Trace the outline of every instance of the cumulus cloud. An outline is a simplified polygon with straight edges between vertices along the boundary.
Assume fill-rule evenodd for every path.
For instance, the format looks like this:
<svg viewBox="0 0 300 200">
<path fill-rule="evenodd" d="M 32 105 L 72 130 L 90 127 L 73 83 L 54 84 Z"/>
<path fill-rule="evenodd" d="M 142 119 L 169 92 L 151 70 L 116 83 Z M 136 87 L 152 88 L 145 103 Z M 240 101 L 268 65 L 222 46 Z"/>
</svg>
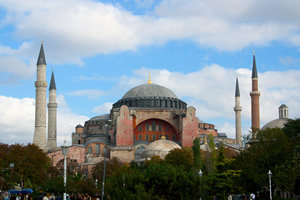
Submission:
<svg viewBox="0 0 300 200">
<path fill-rule="evenodd" d="M 112 108 L 113 103 L 109 103 L 108 102 L 104 103 L 104 104 L 100 106 L 96 106 L 93 110 L 93 112 L 100 114 L 106 114 L 110 113 L 110 111 Z"/>
<path fill-rule="evenodd" d="M 235 70 L 231 69 L 227 69 L 219 65 L 214 64 L 205 66 L 202 70 L 186 73 L 172 72 L 163 68 L 162 70 L 142 68 L 135 71 L 132 76 L 123 76 L 120 80 L 120 88 L 131 88 L 137 85 L 144 84 L 148 77 L 144 76 L 151 70 L 151 79 L 153 83 L 161 85 L 170 89 L 182 100 L 187 102 L 187 104 L 196 108 L 197 116 L 207 123 L 215 124 L 219 132 L 225 132 L 230 136 L 235 137 L 234 120 L 235 114 L 233 110 L 234 102 L 236 74 L 238 74 L 241 99 L 243 127 L 243 133 L 248 133 L 251 126 L 251 99 L 249 93 L 251 90 L 251 75 L 252 71 L 248 69 L 242 68 Z M 261 92 L 260 101 L 260 109 L 261 127 L 268 122 L 278 118 L 278 107 L 283 103 L 290 107 L 290 118 L 300 117 L 300 103 L 296 101 L 300 98 L 300 88 L 299 84 L 300 70 L 290 70 L 288 71 L 268 71 L 264 73 L 259 73 L 259 91 Z"/>
<path fill-rule="evenodd" d="M 13 34 L 18 38 L 28 40 L 20 46 L 19 54 L 34 51 L 22 51 L 28 49 L 36 49 L 38 43 L 29 41 L 38 41 L 43 38 L 47 46 L 47 57 L 53 62 L 59 63 L 63 62 L 83 64 L 82 58 L 99 54 L 104 54 L 129 50 L 134 51 L 144 45 L 163 44 L 169 41 L 187 39 L 195 42 L 202 46 L 215 48 L 221 50 L 235 51 L 251 45 L 266 45 L 273 41 L 285 41 L 299 47 L 300 14 L 296 8 L 300 6 L 299 2 L 290 0 L 282 2 L 278 0 L 269 2 L 254 0 L 245 2 L 237 0 L 232 0 L 224 2 L 216 1 L 204 1 L 192 0 L 188 1 L 176 0 L 171 1 L 165 0 L 156 5 L 152 11 L 142 15 L 135 15 L 121 5 L 106 4 L 99 1 L 69 0 L 61 1 L 57 0 L 49 1 L 28 1 L 9 0 L 1 1 L 0 6 L 6 10 L 1 27 L 11 26 L 15 27 Z M 153 4 L 152 0 L 136 0 L 137 5 L 148 7 Z M 233 6 L 239 9 L 232 9 Z"/>
<path fill-rule="evenodd" d="M 0 125 L 1 129 L 0 136 L 0 142 L 4 143 L 11 144 L 17 143 L 24 144 L 32 143 L 33 139 L 34 130 L 35 122 L 35 100 L 31 98 L 24 98 L 20 99 L 11 97 L 0 96 Z M 85 121 L 89 118 L 87 117 L 74 114 L 67 105 L 62 95 L 58 95 L 57 100 L 58 105 L 57 114 L 57 142 L 58 146 L 63 144 L 64 139 L 67 139 L 68 143 L 71 144 L 71 135 L 75 130 L 76 125 Z"/>
</svg>

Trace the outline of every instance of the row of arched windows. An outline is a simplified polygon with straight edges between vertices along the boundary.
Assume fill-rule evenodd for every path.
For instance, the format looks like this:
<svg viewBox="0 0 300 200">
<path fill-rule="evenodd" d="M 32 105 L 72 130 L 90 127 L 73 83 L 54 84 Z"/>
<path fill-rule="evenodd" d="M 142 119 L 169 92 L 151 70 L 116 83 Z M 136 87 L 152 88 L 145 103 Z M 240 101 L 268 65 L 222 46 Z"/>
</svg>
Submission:
<svg viewBox="0 0 300 200">
<path fill-rule="evenodd" d="M 100 145 L 98 144 L 96 144 L 95 149 L 95 154 L 100 154 Z M 93 154 L 93 148 L 91 147 L 88 148 L 88 153 L 91 154 Z M 107 150 L 107 147 L 104 147 L 103 150 L 104 155 L 105 154 Z"/>
<path fill-rule="evenodd" d="M 154 140 L 159 139 L 163 136 L 161 135 L 160 134 L 158 139 L 157 136 L 158 135 L 154 134 L 149 137 L 148 133 L 147 135 L 146 133 L 144 137 L 146 138 L 143 138 L 143 135 L 139 134 L 137 137 L 137 139 L 135 135 L 133 137 L 134 140 Z M 176 136 L 174 134 L 172 137 L 172 140 L 176 140 Z M 164 137 L 168 140 L 170 139 L 169 135 L 167 135 Z"/>
<path fill-rule="evenodd" d="M 156 125 L 156 122 L 153 121 L 150 127 L 150 124 L 146 124 L 145 129 L 147 131 L 162 131 L 162 125 L 160 124 Z M 141 126 L 139 126 L 138 129 L 139 132 L 142 132 L 143 131 L 143 127 Z M 169 130 L 168 126 L 166 126 L 166 132 L 170 131 Z M 151 126 L 151 130 L 150 128 Z"/>
</svg>

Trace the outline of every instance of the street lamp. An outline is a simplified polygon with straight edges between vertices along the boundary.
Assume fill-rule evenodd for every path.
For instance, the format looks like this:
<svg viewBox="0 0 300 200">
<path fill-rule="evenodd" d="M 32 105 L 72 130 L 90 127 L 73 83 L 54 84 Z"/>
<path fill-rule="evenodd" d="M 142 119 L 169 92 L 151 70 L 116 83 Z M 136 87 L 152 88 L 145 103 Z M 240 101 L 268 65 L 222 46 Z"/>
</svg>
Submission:
<svg viewBox="0 0 300 200">
<path fill-rule="evenodd" d="M 66 165 L 67 167 L 66 158 L 67 156 L 69 151 L 69 147 L 67 146 L 67 142 L 68 141 L 64 140 L 64 143 L 62 147 L 61 145 L 62 153 L 64 156 L 64 189 L 63 200 L 66 200 Z"/>
<path fill-rule="evenodd" d="M 199 172 L 200 180 L 200 200 L 202 199 L 201 196 L 201 182 L 202 174 L 203 174 L 201 170 L 201 168 Z"/>
<path fill-rule="evenodd" d="M 95 188 L 97 189 L 98 180 L 96 178 L 95 183 Z"/>
<path fill-rule="evenodd" d="M 269 182 L 270 196 L 270 200 L 272 200 L 272 196 L 271 187 L 271 180 L 272 174 L 270 170 L 269 170 L 268 174 L 269 178 Z"/>
</svg>

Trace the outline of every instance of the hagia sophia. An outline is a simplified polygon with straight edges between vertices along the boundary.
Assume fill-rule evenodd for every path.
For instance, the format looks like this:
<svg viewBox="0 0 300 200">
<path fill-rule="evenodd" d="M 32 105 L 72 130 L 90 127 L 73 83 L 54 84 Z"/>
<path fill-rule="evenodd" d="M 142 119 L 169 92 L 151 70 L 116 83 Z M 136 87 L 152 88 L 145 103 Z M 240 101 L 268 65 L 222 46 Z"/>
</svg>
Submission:
<svg viewBox="0 0 300 200">
<path fill-rule="evenodd" d="M 196 115 L 196 109 L 177 97 L 175 93 L 165 87 L 152 83 L 150 75 L 147 84 L 140 85 L 128 90 L 121 99 L 117 100 L 113 105 L 109 113 L 91 118 L 82 125 L 75 125 L 75 132 L 71 134 L 72 140 L 72 144 L 69 149 L 68 159 L 75 160 L 79 163 L 81 170 L 87 173 L 99 162 L 103 161 L 106 155 L 107 159 L 115 157 L 123 162 L 142 161 L 154 155 L 158 155 L 163 158 L 173 148 L 192 147 L 194 138 L 200 138 L 201 148 L 206 144 L 207 137 L 211 134 L 214 136 L 216 144 L 222 142 L 226 148 L 231 148 L 237 152 L 243 150 L 242 139 L 241 116 L 242 108 L 240 104 L 240 94 L 238 80 L 236 77 L 235 106 L 233 110 L 235 113 L 236 138 L 232 139 L 228 138 L 225 133 L 219 133 L 215 125 L 203 122 Z M 46 80 L 46 59 L 42 42 L 37 62 L 37 81 L 35 82 L 36 94 L 35 127 L 33 143 L 37 145 L 47 153 L 54 165 L 64 158 L 61 147 L 57 147 L 57 116 L 56 87 L 54 73 L 52 73 L 49 89 L 49 96 L 48 105 L 46 97 L 48 84 Z M 252 132 L 254 133 L 260 129 L 259 101 L 260 93 L 258 89 L 258 78 L 255 57 L 255 52 L 253 58 L 251 102 L 251 110 Z M 288 121 L 288 107 L 284 104 L 279 107 L 279 119 L 274 120 L 266 124 L 262 129 L 277 127 L 282 127 Z M 48 107 L 48 130 L 46 123 L 47 116 L 46 107 Z"/>
</svg>

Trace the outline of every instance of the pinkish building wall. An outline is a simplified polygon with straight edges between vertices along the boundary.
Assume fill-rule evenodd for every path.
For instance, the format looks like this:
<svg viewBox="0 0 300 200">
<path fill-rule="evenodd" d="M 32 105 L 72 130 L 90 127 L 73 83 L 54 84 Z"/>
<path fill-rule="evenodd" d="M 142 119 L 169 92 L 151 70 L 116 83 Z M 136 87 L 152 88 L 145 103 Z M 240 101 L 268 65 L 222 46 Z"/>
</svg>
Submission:
<svg viewBox="0 0 300 200">
<path fill-rule="evenodd" d="M 69 148 L 69 152 L 67 158 L 74 159 L 74 160 L 76 159 L 78 163 L 84 163 L 85 157 L 85 148 L 80 146 L 72 146 Z M 58 148 L 57 148 L 51 152 L 47 154 L 48 156 L 52 161 L 52 165 L 55 166 L 56 166 L 57 162 L 58 162 L 63 159 L 64 159 L 64 154 L 63 156 L 62 151 L 60 147 Z"/>
<path fill-rule="evenodd" d="M 198 128 L 198 118 L 195 117 L 196 110 L 194 107 L 190 106 L 187 109 L 185 118 L 183 118 L 183 123 L 182 142 L 182 146 L 185 147 L 191 147 L 193 144 L 193 140 L 198 137 L 199 137 Z"/>
<path fill-rule="evenodd" d="M 133 118 L 129 112 L 129 108 L 127 106 L 123 105 L 120 109 L 120 114 L 117 118 L 117 122 L 116 127 L 117 125 L 116 140 L 116 145 L 119 146 L 124 146 L 133 145 Z"/>
</svg>

